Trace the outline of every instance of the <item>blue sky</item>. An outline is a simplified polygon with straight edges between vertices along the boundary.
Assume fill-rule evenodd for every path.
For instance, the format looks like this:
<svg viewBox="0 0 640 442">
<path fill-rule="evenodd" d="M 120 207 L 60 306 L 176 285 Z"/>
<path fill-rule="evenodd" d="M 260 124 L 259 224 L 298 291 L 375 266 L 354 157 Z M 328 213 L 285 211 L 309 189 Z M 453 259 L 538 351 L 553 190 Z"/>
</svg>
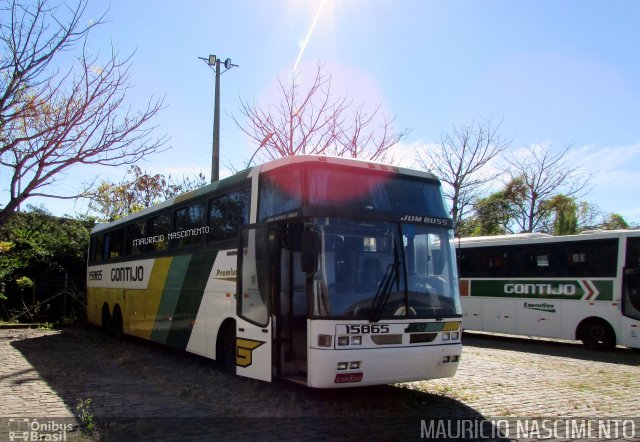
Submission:
<svg viewBox="0 0 640 442">
<path fill-rule="evenodd" d="M 299 74 L 312 73 L 318 60 L 325 64 L 325 73 L 332 75 L 336 92 L 347 92 L 356 102 L 381 103 L 385 114 L 396 116 L 395 127 L 413 129 L 398 149 L 408 162 L 417 148 L 439 140 L 442 130 L 485 118 L 502 120 L 501 135 L 512 140 L 513 150 L 535 143 L 558 147 L 573 143 L 575 160 L 593 173 L 592 190 L 585 198 L 605 211 L 620 213 L 629 221 L 640 222 L 640 57 L 640 1 L 528 1 L 326 0 L 300 60 Z M 112 44 L 123 56 L 135 51 L 130 79 L 135 86 L 129 97 L 134 107 L 140 107 L 149 96 L 165 96 L 166 108 L 156 120 L 158 135 L 168 134 L 172 149 L 149 158 L 142 166 L 150 171 L 183 175 L 210 171 L 213 106 L 213 73 L 199 58 L 214 54 L 240 65 L 221 76 L 221 160 L 240 168 L 257 147 L 249 143 L 227 114 L 240 116 L 240 98 L 265 106 L 279 101 L 274 91 L 278 75 L 288 78 L 322 0 L 151 1 L 137 0 L 107 2 L 90 0 L 86 20 L 106 10 L 109 23 L 95 30 L 89 41 L 89 49 L 108 55 Z M 70 190 L 88 176 L 98 173 L 102 179 L 120 180 L 126 170 L 73 171 L 60 188 Z M 57 213 L 83 210 L 84 203 L 52 206 Z M 222 165 L 221 175 L 229 174 Z"/>
</svg>

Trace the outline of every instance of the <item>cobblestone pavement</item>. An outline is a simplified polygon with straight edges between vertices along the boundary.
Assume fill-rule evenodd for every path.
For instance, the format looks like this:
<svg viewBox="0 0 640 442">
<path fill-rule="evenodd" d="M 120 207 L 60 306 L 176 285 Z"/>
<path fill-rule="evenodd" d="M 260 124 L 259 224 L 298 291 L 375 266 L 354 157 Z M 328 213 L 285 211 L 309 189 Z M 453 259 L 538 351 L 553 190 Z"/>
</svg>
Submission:
<svg viewBox="0 0 640 442">
<path fill-rule="evenodd" d="M 212 361 L 135 339 L 118 341 L 92 328 L 73 327 L 58 331 L 27 329 L 0 329 L 0 440 L 8 439 L 12 430 L 16 441 L 27 426 L 31 430 L 42 424 L 44 430 L 69 439 L 132 440 L 178 440 L 200 438 L 239 440 L 312 439 L 377 440 L 418 439 L 425 434 L 426 423 L 435 418 L 462 421 L 516 418 L 635 419 L 635 436 L 640 437 L 640 351 L 620 348 L 610 352 L 591 351 L 575 343 L 508 338 L 482 334 L 464 334 L 463 358 L 456 378 L 344 390 L 318 391 L 283 382 L 271 384 L 228 375 Z M 628 432 L 611 436 L 619 439 L 632 434 Z M 84 418 L 77 417 L 84 410 Z"/>
</svg>

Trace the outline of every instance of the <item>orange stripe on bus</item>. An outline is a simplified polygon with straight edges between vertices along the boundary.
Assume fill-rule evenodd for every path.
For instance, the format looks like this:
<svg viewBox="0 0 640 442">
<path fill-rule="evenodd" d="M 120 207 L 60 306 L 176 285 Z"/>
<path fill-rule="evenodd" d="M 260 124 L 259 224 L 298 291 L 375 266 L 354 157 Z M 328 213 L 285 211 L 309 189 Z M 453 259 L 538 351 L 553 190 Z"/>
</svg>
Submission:
<svg viewBox="0 0 640 442">
<path fill-rule="evenodd" d="M 459 283 L 459 287 L 460 295 L 463 296 L 469 296 L 469 288 L 470 284 L 469 280 L 460 280 Z"/>
</svg>

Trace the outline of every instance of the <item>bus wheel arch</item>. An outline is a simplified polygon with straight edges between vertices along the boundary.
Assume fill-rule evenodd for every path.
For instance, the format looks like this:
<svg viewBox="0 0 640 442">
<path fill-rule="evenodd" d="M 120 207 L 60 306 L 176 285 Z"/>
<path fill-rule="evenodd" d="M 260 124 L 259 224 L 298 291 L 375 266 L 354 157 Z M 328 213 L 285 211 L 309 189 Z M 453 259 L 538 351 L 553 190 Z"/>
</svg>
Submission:
<svg viewBox="0 0 640 442">
<path fill-rule="evenodd" d="M 102 307 L 101 320 L 101 329 L 105 332 L 109 333 L 111 330 L 112 324 L 112 320 L 109 307 L 107 303 L 105 302 Z"/>
<path fill-rule="evenodd" d="M 616 336 L 613 328 L 608 321 L 599 317 L 589 317 L 580 322 L 576 330 L 576 338 L 582 341 L 587 348 L 594 349 L 613 349 L 616 344 Z"/>
<path fill-rule="evenodd" d="M 111 330 L 113 335 L 117 338 L 122 338 L 124 334 L 123 319 L 122 313 L 119 303 L 114 306 L 111 323 Z"/>
<path fill-rule="evenodd" d="M 216 342 L 216 360 L 221 361 L 222 365 L 227 372 L 234 374 L 236 373 L 236 325 L 235 320 L 228 318 L 223 321 L 220 327 Z"/>
</svg>

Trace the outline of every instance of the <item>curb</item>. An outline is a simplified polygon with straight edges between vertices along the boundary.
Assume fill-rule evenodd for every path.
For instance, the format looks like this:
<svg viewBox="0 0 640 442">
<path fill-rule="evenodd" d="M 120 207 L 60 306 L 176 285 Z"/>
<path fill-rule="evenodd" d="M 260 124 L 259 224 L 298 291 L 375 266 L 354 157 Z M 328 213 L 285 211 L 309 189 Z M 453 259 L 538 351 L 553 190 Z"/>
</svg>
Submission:
<svg viewBox="0 0 640 442">
<path fill-rule="evenodd" d="M 7 324 L 0 324 L 0 329 L 21 329 L 34 328 L 38 328 L 42 325 L 37 323 L 26 324 L 16 323 L 17 324 L 9 323 Z"/>
</svg>

